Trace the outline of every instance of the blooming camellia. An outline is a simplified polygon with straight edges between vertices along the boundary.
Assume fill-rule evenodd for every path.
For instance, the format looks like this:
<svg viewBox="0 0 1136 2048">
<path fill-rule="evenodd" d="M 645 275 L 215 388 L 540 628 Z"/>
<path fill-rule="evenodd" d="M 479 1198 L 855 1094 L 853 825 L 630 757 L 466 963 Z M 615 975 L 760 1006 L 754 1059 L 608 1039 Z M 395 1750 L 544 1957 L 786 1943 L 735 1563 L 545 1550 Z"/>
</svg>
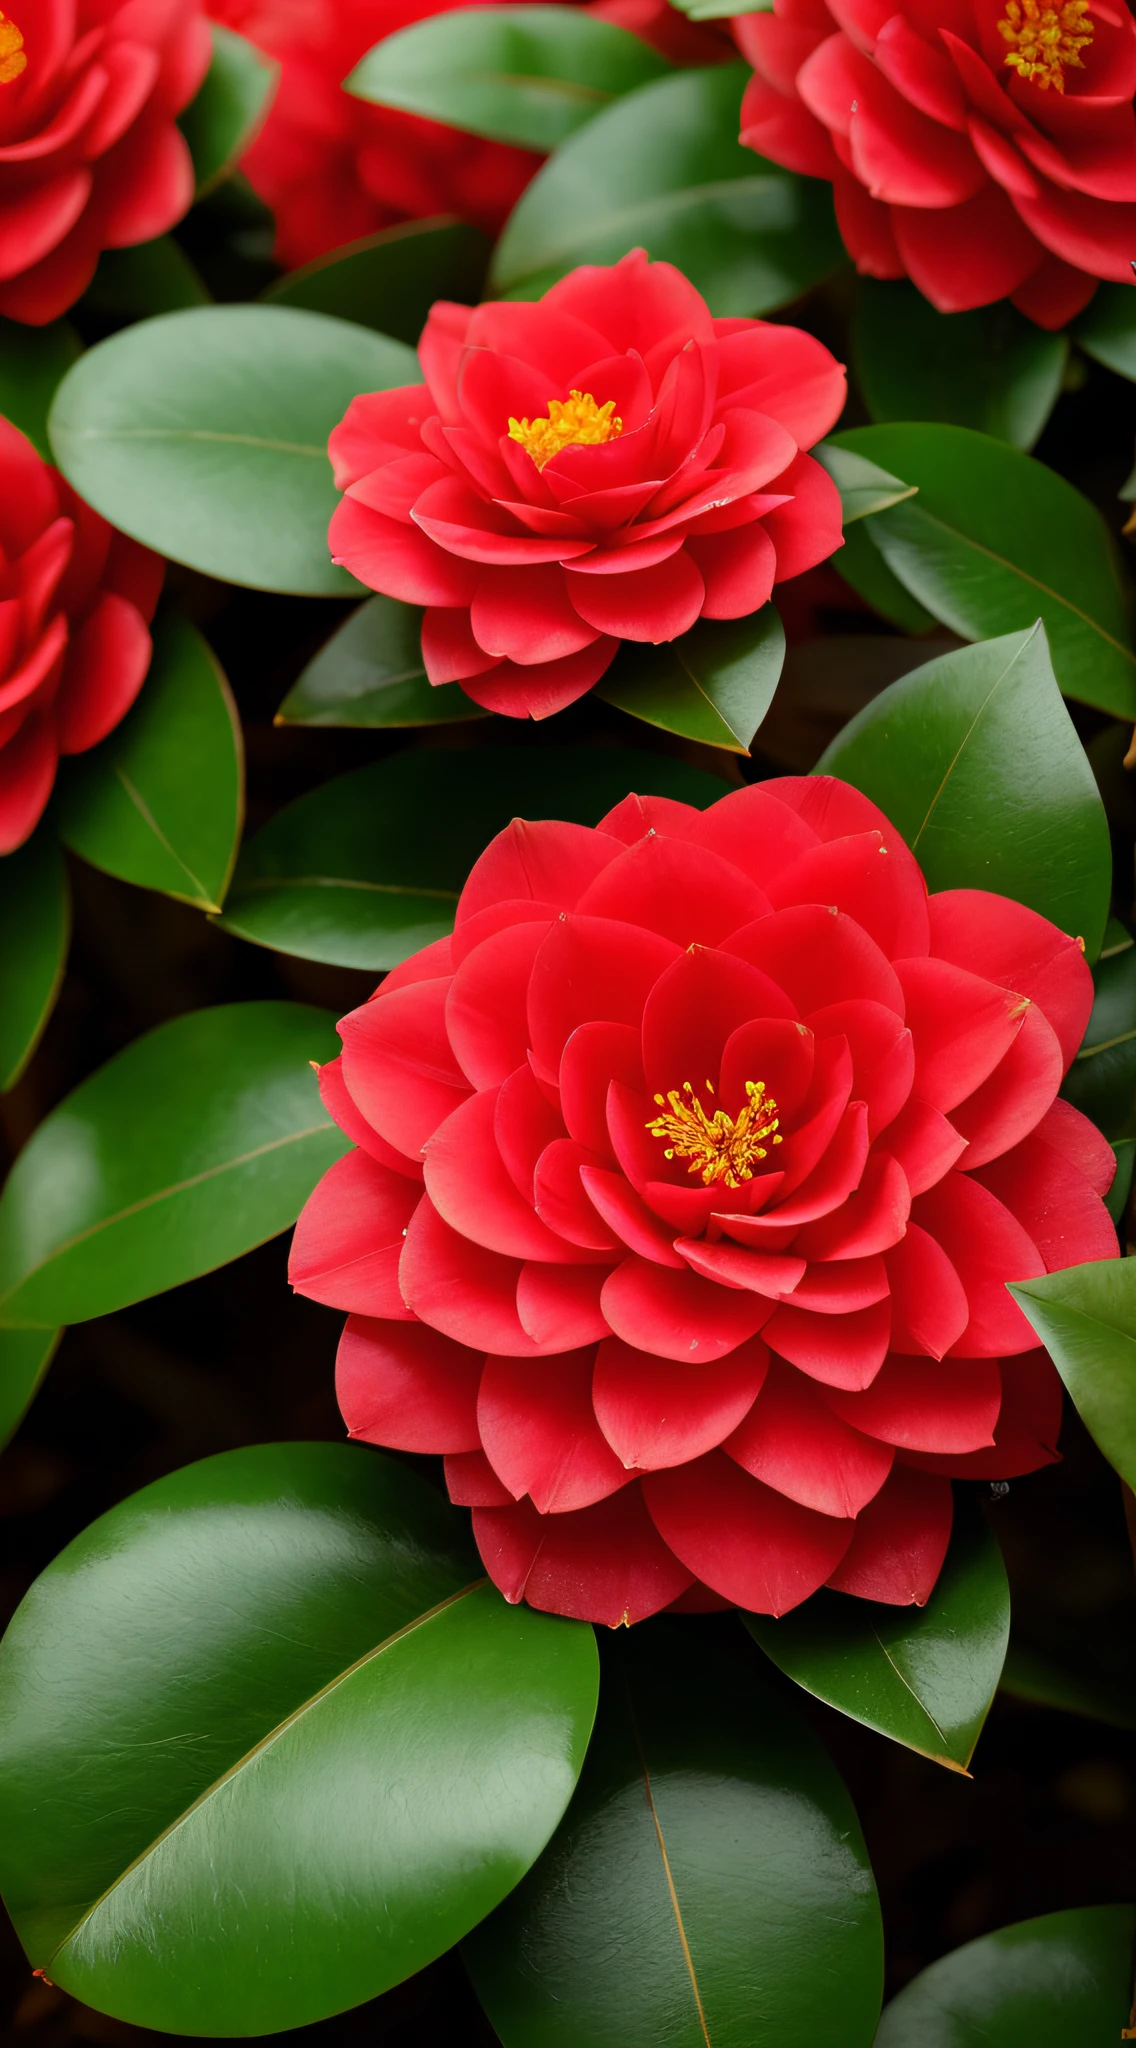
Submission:
<svg viewBox="0 0 1136 2048">
<path fill-rule="evenodd" d="M 51 794 L 59 755 L 84 752 L 105 737 L 132 705 L 146 674 L 152 650 L 148 626 L 160 590 L 164 565 L 158 556 L 115 530 L 81 500 L 11 423 L 0 417 L 0 853 L 10 853 L 30 835 Z"/>
<path fill-rule="evenodd" d="M 189 209 L 194 189 L 193 161 L 174 117 L 195 94 L 209 66 L 211 43 L 200 0 L 15 0 L 16 14 L 0 13 L 0 315 L 37 325 L 54 320 L 78 298 L 90 282 L 101 251 L 150 240 L 168 230 Z"/>
<path fill-rule="evenodd" d="M 426 608 L 421 649 L 431 683 L 458 682 L 479 705 L 509 715 L 544 717 L 577 699 L 604 675 L 622 639 L 658 644 L 684 634 L 699 618 L 736 619 L 763 606 L 774 584 L 825 560 L 841 543 L 840 497 L 824 469 L 805 452 L 835 423 L 845 400 L 845 372 L 820 342 L 794 328 L 748 319 L 716 319 L 681 272 L 636 250 L 612 267 L 579 267 L 534 303 L 436 304 L 418 346 L 425 383 L 359 397 L 330 438 L 336 481 L 347 492 L 330 523 L 332 553 L 365 584 Z"/>
<path fill-rule="evenodd" d="M 884 279 L 908 276 L 941 312 L 962 311 L 1006 297 L 1045 328 L 1059 328 L 1086 304 L 1100 279 L 1130 283 L 1136 240 L 1136 20 L 1119 0 L 862 0 L 775 0 L 775 12 L 741 16 L 733 23 L 737 40 L 756 71 L 742 105 L 742 142 L 794 170 L 832 180 L 841 232 L 861 272 Z"/>
<path fill-rule="evenodd" d="M 514 822 L 477 861 L 459 901 L 454 934 L 410 959 L 340 1026 L 345 1050 L 320 1076 L 325 1103 L 357 1147 L 326 1174 L 299 1220 L 291 1263 L 298 1290 L 351 1312 L 338 1357 L 338 1396 L 352 1436 L 408 1451 L 444 1453 L 451 1498 L 469 1505 L 485 1566 L 508 1599 L 616 1625 L 676 1602 L 784 1613 L 823 1584 L 886 1603 L 925 1602 L 940 1569 L 951 1525 L 950 1475 L 1007 1478 L 1053 1459 L 1061 1385 L 1005 1284 L 1118 1251 L 1102 1198 L 1115 1168 L 1110 1146 L 1057 1092 L 1091 1010 L 1092 982 L 1078 942 L 1015 901 L 966 888 L 928 895 L 914 856 L 872 802 L 834 778 L 787 778 L 728 794 L 703 813 L 667 799 L 628 797 L 595 828 Z"/>
</svg>

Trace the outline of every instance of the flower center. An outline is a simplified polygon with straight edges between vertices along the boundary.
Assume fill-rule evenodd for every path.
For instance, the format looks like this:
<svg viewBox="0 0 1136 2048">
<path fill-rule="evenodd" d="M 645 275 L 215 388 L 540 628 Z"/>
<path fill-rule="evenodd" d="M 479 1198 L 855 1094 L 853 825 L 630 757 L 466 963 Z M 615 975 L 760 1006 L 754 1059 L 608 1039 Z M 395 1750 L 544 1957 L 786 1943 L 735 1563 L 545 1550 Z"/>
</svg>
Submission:
<svg viewBox="0 0 1136 2048">
<path fill-rule="evenodd" d="M 1060 0 L 1057 6 L 1039 6 L 1038 0 L 1007 0 L 1005 17 L 998 22 L 999 32 L 1011 47 L 1003 62 L 1025 79 L 1037 83 L 1043 91 L 1052 86 L 1059 94 L 1064 92 L 1064 67 L 1083 69 L 1080 52 L 1093 42 L 1093 24 L 1088 18 L 1090 0 Z"/>
<path fill-rule="evenodd" d="M 509 437 L 521 444 L 530 455 L 539 470 L 555 455 L 569 445 L 601 445 L 619 436 L 623 427 L 622 419 L 614 414 L 615 400 L 610 400 L 600 407 L 592 394 L 571 390 L 568 401 L 548 400 L 548 416 L 532 420 L 510 417 L 508 425 Z"/>
<path fill-rule="evenodd" d="M 733 1189 L 752 1179 L 755 1165 L 767 1157 L 766 1139 L 774 1146 L 781 1143 L 776 1101 L 766 1095 L 765 1082 L 746 1082 L 746 1102 L 735 1120 L 721 1107 L 708 1116 L 689 1082 L 665 1095 L 655 1094 L 654 1101 L 666 1112 L 646 1124 L 649 1133 L 667 1141 L 664 1157 L 689 1159 L 688 1173 L 700 1175 L 705 1187 L 721 1182 Z M 705 1088 L 711 1096 L 716 1092 L 708 1079 Z"/>
<path fill-rule="evenodd" d="M 27 57 L 24 51 L 24 38 L 18 26 L 0 11 L 0 84 L 13 83 L 27 67 Z"/>
</svg>

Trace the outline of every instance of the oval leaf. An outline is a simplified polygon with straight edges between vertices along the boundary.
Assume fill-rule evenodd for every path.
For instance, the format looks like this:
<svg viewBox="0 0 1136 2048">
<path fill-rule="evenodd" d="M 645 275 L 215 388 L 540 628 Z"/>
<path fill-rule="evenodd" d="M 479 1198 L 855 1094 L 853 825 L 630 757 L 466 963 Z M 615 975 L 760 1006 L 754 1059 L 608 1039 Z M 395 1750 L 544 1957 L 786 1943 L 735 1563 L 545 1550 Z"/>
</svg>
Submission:
<svg viewBox="0 0 1136 2048">
<path fill-rule="evenodd" d="M 997 1543 L 976 1509 L 968 1513 L 960 1500 L 951 1546 L 940 1578 L 925 1608 L 897 1608 L 824 1591 L 780 1619 L 746 1614 L 744 1624 L 777 1666 L 806 1690 L 856 1720 L 955 1771 L 967 1770 L 999 1681 L 1007 1649 L 1010 1613 L 1008 1580 Z"/>
<path fill-rule="evenodd" d="M 267 303 L 305 308 L 353 321 L 415 346 L 433 303 L 439 298 L 473 304 L 480 296 L 490 252 L 489 239 L 475 228 L 450 217 L 402 223 L 350 244 L 282 277 L 262 294 Z"/>
<path fill-rule="evenodd" d="M 46 461 L 53 460 L 47 433 L 47 417 L 57 388 L 64 375 L 82 351 L 78 333 L 63 319 L 45 327 L 31 327 L 0 317 L 0 412 L 26 435 Z"/>
<path fill-rule="evenodd" d="M 817 447 L 815 454 L 837 485 L 842 501 L 842 522 L 845 529 L 874 512 L 886 509 L 915 495 L 918 488 L 894 477 L 863 456 L 831 442 L 824 442 Z"/>
<path fill-rule="evenodd" d="M 877 802 L 916 853 L 930 889 L 981 888 L 1018 899 L 1084 942 L 1090 960 L 1099 952 L 1109 908 L 1111 856 L 1107 821 L 1094 778 L 1057 687 L 1044 630 L 1038 627 L 943 655 L 896 682 L 858 713 L 827 750 L 818 768 L 851 782 Z"/>
<path fill-rule="evenodd" d="M 1099 286 L 1088 307 L 1073 328 L 1074 339 L 1083 350 L 1110 369 L 1127 378 L 1136 381 L 1136 293 L 1129 284 L 1104 283 Z"/>
<path fill-rule="evenodd" d="M 1096 996 L 1084 1040 L 1063 1083 L 1061 1094 L 1092 1119 L 1111 1142 L 1131 1135 L 1136 1114 L 1136 948 L 1127 945 L 1114 952 L 1105 952 L 1094 970 Z"/>
<path fill-rule="evenodd" d="M 481 7 L 428 17 L 383 38 L 350 74 L 345 87 L 362 99 L 423 116 L 495 140 L 545 152 L 555 148 L 624 93 L 671 72 L 668 61 L 636 35 L 571 6 L 544 4 L 536 6 Z"/>
<path fill-rule="evenodd" d="M 238 937 L 301 957 L 370 970 L 389 968 L 451 930 L 458 894 L 473 863 L 492 837 L 518 815 L 594 824 L 631 790 L 666 795 L 703 807 L 724 792 L 720 780 L 675 760 L 630 750 L 558 747 L 554 750 L 486 748 L 462 753 L 409 752 L 335 779 L 286 808 L 243 849 L 220 926 Z"/>
<path fill-rule="evenodd" d="M 347 1147 L 322 1109 L 309 1062 L 329 1060 L 338 1049 L 331 1016 L 308 1006 L 283 1002 L 247 1002 L 198 1011 L 161 1025 L 129 1046 L 74 1090 L 41 1123 L 17 1161 L 0 1200 L 0 1324 L 22 1327 L 84 1321 L 156 1294 L 230 1261 L 291 1225 L 320 1175 Z"/>
<path fill-rule="evenodd" d="M 869 482 L 859 501 L 865 507 L 856 524 L 850 524 L 845 510 L 844 543 L 834 561 L 839 563 L 839 573 L 873 610 L 892 623 L 904 634 L 916 636 L 932 633 L 938 623 L 935 616 L 915 600 L 886 564 L 870 533 L 866 515 L 875 508 L 865 501 L 876 487 Z M 849 451 L 835 449 L 831 443 L 826 443 L 815 452 L 833 474 L 832 457 L 838 455 L 847 461 Z M 915 489 L 907 489 L 901 495 L 912 496 Z M 891 498 L 891 503 L 898 502 L 898 493 Z"/>
<path fill-rule="evenodd" d="M 43 825 L 23 847 L 0 861 L 0 1094 L 14 1087 L 34 1052 L 53 1009 L 65 971 L 71 920 L 69 887 L 62 853 L 49 827 Z"/>
<path fill-rule="evenodd" d="M 84 298 L 84 307 L 121 319 L 136 319 L 209 303 L 211 295 L 190 260 L 171 235 L 126 248 L 105 250 L 100 257 L 95 276 Z"/>
<path fill-rule="evenodd" d="M 975 428 L 1025 450 L 1034 446 L 1058 398 L 1068 357 L 1068 337 L 1044 331 L 1005 301 L 973 311 L 943 316 L 907 281 L 882 282 L 864 278 L 859 286 L 855 333 L 856 372 L 870 413 L 875 421 L 935 420 Z"/>
<path fill-rule="evenodd" d="M 867 1856 L 850 1798 L 816 1739 L 765 1685 L 748 1658 L 731 1655 L 700 1623 L 635 1629 L 606 1670 L 600 1717 L 577 1797 L 542 1860 L 502 1909 L 465 1944 L 473 1983 L 505 2048 L 708 2048 L 815 2048 L 829 2028 L 838 1986 L 840 2048 L 868 2048 L 879 2010 L 882 1961 L 879 1910 Z"/>
<path fill-rule="evenodd" d="M 0 1649 L 0 1876 L 30 1960 L 73 1997 L 139 2026 L 209 2035 L 262 2034 L 303 2025 L 373 1997 L 442 1953 L 500 1900 L 532 1864 L 564 1810 L 581 1766 L 596 1699 L 596 1651 L 590 1628 L 506 1604 L 479 1574 L 460 1520 L 425 1480 L 375 1453 L 343 1445 L 289 1444 L 225 1452 L 160 1480 L 101 1517 L 54 1561 L 23 1602 Z"/>
<path fill-rule="evenodd" d="M 82 356 L 58 389 L 49 424 L 54 457 L 73 486 L 113 524 L 177 561 L 226 581 L 295 594 L 342 596 L 358 592 L 356 580 L 331 562 L 326 529 L 338 500 L 327 455 L 327 438 L 357 393 L 418 381 L 417 358 L 404 345 L 355 324 L 295 308 L 228 304 L 190 309 L 143 321 L 112 336 Z"/>
<path fill-rule="evenodd" d="M 1054 1913 L 1007 1927 L 970 1943 L 939 1960 L 907 1986 L 884 2012 L 875 2048 L 995 2048 L 1088 2048 L 1119 2041 L 1131 2004 L 1131 1956 L 1136 1914 L 1130 1906 L 1106 1906 Z"/>
<path fill-rule="evenodd" d="M 489 716 L 455 684 L 432 686 L 427 679 L 421 653 L 422 610 L 378 594 L 356 609 L 302 672 L 277 714 L 275 723 L 355 727 L 407 727 L 481 719 Z"/>
<path fill-rule="evenodd" d="M 63 1334 L 62 1330 L 22 1330 L 0 1329 L 0 1450 L 6 1445 L 20 1424 L 43 1380 Z"/>
<path fill-rule="evenodd" d="M 226 681 L 204 639 L 183 619 L 167 614 L 155 623 L 153 659 L 140 696 L 125 720 L 99 747 L 63 766 L 57 790 L 55 816 L 63 840 L 70 849 L 103 871 L 210 911 L 220 909 L 235 859 L 243 814 L 243 748 L 239 719 Z"/>
<path fill-rule="evenodd" d="M 1136 717 L 1136 665 L 1112 541 L 1101 515 L 1071 484 L 1041 463 L 989 437 L 958 426 L 918 423 L 859 427 L 833 437 L 833 445 L 855 451 L 919 488 L 917 496 L 871 517 L 868 532 L 891 572 L 935 617 L 967 639 L 979 639 L 1025 628 L 1042 616 L 1062 692 L 1122 717 Z"/>
<path fill-rule="evenodd" d="M 1085 1425 L 1103 1453 L 1130 1488 L 1136 1488 L 1136 1260 L 1125 1258 L 1115 1261 L 1096 1261 L 1009 1286 L 1011 1292 L 1049 1353 Z"/>
<path fill-rule="evenodd" d="M 758 613 L 741 620 L 701 622 L 681 638 L 662 646 L 640 647 L 625 642 L 614 664 L 594 693 L 634 717 L 685 737 L 746 755 L 776 691 L 785 656 L 785 633 L 776 607 L 766 604 Z"/>
<path fill-rule="evenodd" d="M 210 23 L 213 51 L 211 66 L 196 96 L 180 115 L 178 123 L 189 145 L 194 164 L 196 193 L 199 199 L 231 171 L 264 118 L 279 77 L 279 66 L 245 37 L 215 21 Z"/>
<path fill-rule="evenodd" d="M 846 260 L 836 232 L 829 187 L 773 167 L 737 142 L 742 92 L 750 74 L 741 64 L 681 73 L 627 95 L 561 148 L 530 184 L 510 218 L 495 253 L 490 285 L 499 295 L 535 298 L 579 263 L 612 263 L 638 244 L 683 270 L 719 316 L 755 315 L 788 303 Z"/>
</svg>

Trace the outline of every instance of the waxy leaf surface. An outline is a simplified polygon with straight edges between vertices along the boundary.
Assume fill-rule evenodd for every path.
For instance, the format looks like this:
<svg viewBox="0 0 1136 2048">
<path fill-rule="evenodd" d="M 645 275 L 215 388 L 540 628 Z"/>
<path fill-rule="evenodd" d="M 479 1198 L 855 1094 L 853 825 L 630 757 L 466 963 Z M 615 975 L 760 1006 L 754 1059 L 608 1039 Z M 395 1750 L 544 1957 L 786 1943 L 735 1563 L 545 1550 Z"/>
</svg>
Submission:
<svg viewBox="0 0 1136 2048">
<path fill-rule="evenodd" d="M 233 168 L 266 113 L 278 81 L 280 67 L 260 51 L 252 41 L 215 21 L 209 24 L 214 49 L 210 68 L 196 96 L 181 113 L 178 124 L 186 137 L 193 158 L 197 197 L 202 197 Z"/>
<path fill-rule="evenodd" d="M 702 621 L 678 640 L 659 646 L 637 646 L 626 642 L 595 692 L 599 697 L 645 722 L 688 738 L 745 755 L 773 699 L 785 656 L 785 633 L 776 607 L 768 603 L 754 615 L 737 621 Z"/>
<path fill-rule="evenodd" d="M 1069 348 L 1067 335 L 1048 333 L 1005 302 L 950 316 L 938 313 L 910 282 L 863 279 L 859 284 L 855 330 L 855 354 L 859 381 L 872 417 L 878 422 L 932 420 L 973 428 L 1027 450 L 1036 442 L 1059 396 Z"/>
<path fill-rule="evenodd" d="M 1128 2017 L 1131 1995 L 1131 1956 L 1136 1914 L 1129 1906 L 1103 1906 L 1049 1914 L 998 1930 L 946 1955 L 910 1983 L 885 2010 L 874 2048 L 1093 2048 L 1118 2041 Z"/>
<path fill-rule="evenodd" d="M 1104 1454 L 1130 1488 L 1136 1488 L 1136 1260 L 1125 1258 L 1115 1261 L 1095 1261 L 1010 1286 L 1010 1291 L 1047 1349 L 1085 1425 Z"/>
<path fill-rule="evenodd" d="M 54 1007 L 65 968 L 71 922 L 69 886 L 63 856 L 49 824 L 42 824 L 28 842 L 0 863 L 0 1094 L 15 1086 L 34 1051 Z"/>
<path fill-rule="evenodd" d="M 365 727 L 410 727 L 483 719 L 488 715 L 455 684 L 433 686 L 428 681 L 421 653 L 422 610 L 378 594 L 357 607 L 305 667 L 277 713 L 277 724 Z"/>
<path fill-rule="evenodd" d="M 266 303 L 304 308 L 355 322 L 415 346 L 432 304 L 440 298 L 471 304 L 480 296 L 490 251 L 488 238 L 469 225 L 448 217 L 401 223 L 346 246 L 283 276 L 262 294 Z"/>
<path fill-rule="evenodd" d="M 0 1329 L 0 1450 L 4 1447 L 17 1429 L 45 1376 L 63 1333 L 59 1330 L 26 1330 Z"/>
</svg>

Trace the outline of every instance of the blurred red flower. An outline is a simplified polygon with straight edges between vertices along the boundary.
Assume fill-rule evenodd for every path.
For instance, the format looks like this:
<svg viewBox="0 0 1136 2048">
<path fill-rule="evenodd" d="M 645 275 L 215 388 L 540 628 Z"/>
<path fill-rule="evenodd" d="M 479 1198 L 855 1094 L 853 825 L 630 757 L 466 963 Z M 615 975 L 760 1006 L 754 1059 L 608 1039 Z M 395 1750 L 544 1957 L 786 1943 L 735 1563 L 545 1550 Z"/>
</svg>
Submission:
<svg viewBox="0 0 1136 2048">
<path fill-rule="evenodd" d="M 742 105 L 742 141 L 761 154 L 802 173 L 832 180 L 841 232 L 860 271 L 880 279 L 908 276 L 940 311 L 950 313 L 1008 297 L 1044 328 L 1060 328 L 1087 303 L 1100 279 L 1131 283 L 1136 244 L 1136 20 L 1117 0 L 900 0 L 775 0 L 775 12 L 738 16 L 733 24 L 738 44 L 756 71 Z"/>
<path fill-rule="evenodd" d="M 840 497 L 824 469 L 805 453 L 838 419 L 845 397 L 845 372 L 820 342 L 795 328 L 745 319 L 716 319 L 680 271 L 637 250 L 612 267 L 585 266 L 558 282 L 538 303 L 437 304 L 418 347 L 426 383 L 357 398 L 330 439 L 336 482 L 347 492 L 330 525 L 331 550 L 364 584 L 425 607 L 423 655 L 431 683 L 457 681 L 480 705 L 509 715 L 543 717 L 574 701 L 604 675 L 622 639 L 659 644 L 686 632 L 699 618 L 736 619 L 764 605 L 774 584 L 824 561 L 841 543 Z"/>
<path fill-rule="evenodd" d="M 210 63 L 210 38 L 201 0 L 24 0 L 15 18 L 0 13 L 0 314 L 38 326 L 60 316 L 87 288 L 102 250 L 146 241 L 167 231 L 189 209 L 195 185 L 190 154 L 174 118 L 195 94 Z"/>
<path fill-rule="evenodd" d="M 668 799 L 629 797 L 596 827 L 516 822 L 488 847 L 461 893 L 454 934 L 406 961 L 340 1028 L 345 1050 L 320 1076 L 325 1104 L 357 1146 L 325 1175 L 298 1222 L 290 1270 L 300 1292 L 351 1312 L 339 1351 L 338 1394 L 352 1436 L 412 1452 L 444 1453 L 451 1497 L 470 1506 L 485 1566 L 508 1599 L 615 1625 L 678 1602 L 784 1613 L 824 1584 L 885 1603 L 925 1602 L 942 1564 L 951 1525 L 950 1476 L 1009 1478 L 1052 1460 L 1061 1411 L 1061 1384 L 1004 1283 L 1118 1252 L 1102 1197 L 1115 1169 L 1111 1147 L 1056 1091 L 1086 1027 L 1093 985 L 1078 942 L 1017 902 L 971 889 L 928 895 L 913 855 L 871 801 L 832 777 L 786 778 L 726 795 L 703 814 Z"/>
<path fill-rule="evenodd" d="M 0 855 L 13 851 L 31 834 L 51 794 L 59 755 L 81 753 L 101 741 L 124 716 L 141 688 L 151 657 L 150 624 L 165 569 L 160 557 L 117 531 L 85 504 L 11 423 L 0 416 Z"/>
</svg>

